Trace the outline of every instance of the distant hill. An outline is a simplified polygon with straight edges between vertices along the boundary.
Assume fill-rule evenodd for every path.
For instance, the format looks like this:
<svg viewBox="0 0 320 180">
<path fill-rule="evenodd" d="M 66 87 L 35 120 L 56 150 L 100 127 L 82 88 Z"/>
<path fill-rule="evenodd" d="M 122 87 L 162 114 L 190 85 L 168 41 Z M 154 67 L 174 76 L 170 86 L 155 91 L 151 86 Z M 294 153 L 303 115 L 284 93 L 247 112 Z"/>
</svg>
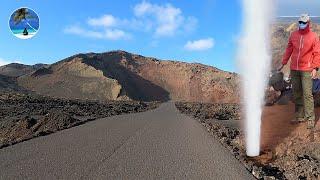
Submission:
<svg viewBox="0 0 320 180">
<path fill-rule="evenodd" d="M 31 73 L 39 69 L 40 68 L 46 67 L 49 65 L 43 64 L 27 65 L 16 63 L 11 63 L 11 64 L 0 66 L 0 92 L 3 91 L 7 91 L 24 92 L 28 92 L 26 89 L 18 84 L 17 79 L 18 77 L 26 75 Z"/>
<path fill-rule="evenodd" d="M 1 66 L 0 67 L 0 74 L 3 75 L 13 77 L 18 77 L 32 72 L 39 69 L 40 68 L 49 66 L 47 64 L 43 64 L 27 65 L 16 63 L 12 63 L 7 65 Z"/>
<path fill-rule="evenodd" d="M 40 94 L 45 95 L 75 99 L 121 100 L 126 99 L 149 101 L 159 100 L 164 101 L 170 99 L 181 101 L 216 102 L 239 102 L 239 98 L 238 83 L 239 79 L 237 74 L 223 71 L 213 67 L 195 63 L 189 63 L 174 61 L 166 61 L 134 54 L 123 51 L 113 51 L 104 53 L 92 53 L 75 55 L 55 63 L 49 66 L 44 66 L 31 73 L 26 73 L 17 79 L 20 86 Z"/>
<path fill-rule="evenodd" d="M 276 20 L 277 23 L 283 23 L 290 24 L 294 23 L 298 21 L 299 17 L 292 17 L 286 16 L 288 17 L 284 16 L 281 16 L 283 17 L 277 17 Z M 311 17 L 312 24 L 313 23 L 320 24 L 320 17 Z"/>
</svg>

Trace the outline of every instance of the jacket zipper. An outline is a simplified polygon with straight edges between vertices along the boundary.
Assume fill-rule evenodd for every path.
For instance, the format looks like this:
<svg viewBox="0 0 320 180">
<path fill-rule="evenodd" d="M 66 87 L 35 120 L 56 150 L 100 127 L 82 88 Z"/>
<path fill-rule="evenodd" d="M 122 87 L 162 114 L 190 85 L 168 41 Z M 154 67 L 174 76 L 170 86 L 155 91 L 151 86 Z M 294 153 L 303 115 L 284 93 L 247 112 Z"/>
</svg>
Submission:
<svg viewBox="0 0 320 180">
<path fill-rule="evenodd" d="M 298 56 L 296 62 L 297 60 L 297 70 L 299 70 L 298 63 L 300 57 L 301 51 L 301 47 L 303 47 L 302 40 L 303 36 L 301 34 L 300 38 L 299 47 L 299 51 Z"/>
</svg>

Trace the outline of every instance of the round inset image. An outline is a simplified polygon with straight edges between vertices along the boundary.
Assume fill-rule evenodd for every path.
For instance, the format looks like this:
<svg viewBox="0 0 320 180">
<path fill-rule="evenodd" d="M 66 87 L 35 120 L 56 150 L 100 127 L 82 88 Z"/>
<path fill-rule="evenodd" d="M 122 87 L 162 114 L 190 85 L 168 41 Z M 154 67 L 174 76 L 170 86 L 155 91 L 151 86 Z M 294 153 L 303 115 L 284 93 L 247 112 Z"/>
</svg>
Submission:
<svg viewBox="0 0 320 180">
<path fill-rule="evenodd" d="M 15 36 L 21 39 L 28 39 L 34 36 L 38 31 L 40 26 L 39 23 L 39 17 L 36 13 L 36 12 L 31 9 L 24 7 L 23 7 L 14 11 L 10 17 L 9 21 L 9 25 L 10 29 Z"/>
</svg>

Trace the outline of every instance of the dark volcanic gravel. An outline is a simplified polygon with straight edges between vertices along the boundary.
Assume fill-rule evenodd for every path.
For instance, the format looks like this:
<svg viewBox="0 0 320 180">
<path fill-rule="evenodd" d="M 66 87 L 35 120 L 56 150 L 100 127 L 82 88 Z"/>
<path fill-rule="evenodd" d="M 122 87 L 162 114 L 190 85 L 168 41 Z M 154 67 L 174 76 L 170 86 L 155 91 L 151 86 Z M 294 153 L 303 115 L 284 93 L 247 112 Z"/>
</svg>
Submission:
<svg viewBox="0 0 320 180">
<path fill-rule="evenodd" d="M 140 112 L 156 108 L 160 104 L 157 102 L 150 102 L 150 103 L 135 101 L 115 101 L 101 102 L 95 101 L 73 100 L 60 99 L 49 97 L 38 96 L 40 95 L 15 93 L 1 92 L 0 95 L 0 148 L 4 147 L 39 136 L 45 135 L 64 129 L 79 125 L 95 119 L 115 115 Z"/>
<path fill-rule="evenodd" d="M 239 120 L 240 118 L 240 106 L 237 104 L 228 103 L 224 104 L 198 103 L 188 103 L 178 102 L 177 104 L 176 102 L 176 107 L 182 112 L 186 114 L 189 114 L 197 118 L 202 119 L 209 119 L 228 120 Z"/>
</svg>

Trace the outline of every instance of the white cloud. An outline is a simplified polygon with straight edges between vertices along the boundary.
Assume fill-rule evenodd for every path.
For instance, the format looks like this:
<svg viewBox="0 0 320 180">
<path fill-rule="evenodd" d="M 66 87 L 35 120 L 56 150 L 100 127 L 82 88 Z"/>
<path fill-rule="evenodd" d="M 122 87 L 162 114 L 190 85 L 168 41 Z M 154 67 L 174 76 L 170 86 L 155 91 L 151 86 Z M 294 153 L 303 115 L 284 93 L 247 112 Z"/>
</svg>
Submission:
<svg viewBox="0 0 320 180">
<path fill-rule="evenodd" d="M 141 2 L 141 3 L 136 5 L 134 8 L 134 12 L 136 16 L 141 16 L 145 14 L 153 8 L 152 6 L 153 5 L 145 1 Z"/>
<path fill-rule="evenodd" d="M 84 37 L 94 38 L 99 39 L 114 40 L 125 39 L 129 39 L 130 37 L 130 35 L 123 31 L 118 29 L 105 29 L 101 31 L 95 31 L 84 29 L 79 26 L 75 25 L 65 28 L 64 31 L 65 33 L 70 34 L 78 35 Z"/>
<path fill-rule="evenodd" d="M 176 34 L 179 30 L 181 31 L 185 30 L 192 31 L 196 26 L 197 22 L 196 18 L 192 17 L 184 17 L 182 13 L 181 9 L 177 8 L 170 4 L 161 5 L 148 3 L 150 2 L 143 1 L 135 6 L 134 9 L 134 13 L 137 18 L 145 19 L 143 20 L 150 19 L 152 23 L 153 22 L 154 22 L 152 26 L 154 26 L 154 32 L 156 36 L 171 36 Z"/>
<path fill-rule="evenodd" d="M 109 14 L 105 15 L 101 16 L 103 17 L 97 18 L 89 18 L 87 22 L 88 24 L 92 26 L 96 26 L 111 27 L 116 25 L 117 23 L 117 21 L 115 17 Z"/>
<path fill-rule="evenodd" d="M 102 17 L 94 18 L 88 18 L 87 23 L 89 26 L 96 27 L 112 28 L 117 28 L 128 29 L 139 30 L 143 29 L 150 30 L 151 28 L 151 23 L 147 21 L 144 21 L 140 19 L 135 18 L 129 19 L 123 19 L 112 16 L 114 15 L 107 14 L 105 15 L 100 16 Z"/>
<path fill-rule="evenodd" d="M 202 51 L 210 49 L 214 46 L 214 40 L 212 38 L 208 38 L 206 39 L 202 39 L 193 41 L 189 41 L 185 44 L 184 48 L 190 51 Z"/>
<path fill-rule="evenodd" d="M 182 12 L 182 10 L 170 4 L 163 4 L 159 5 L 150 3 L 146 1 L 142 1 L 142 2 L 135 5 L 133 9 L 133 17 L 126 19 L 116 17 L 111 14 L 106 14 L 99 17 L 91 17 L 87 19 L 86 24 L 87 28 L 82 28 L 86 25 L 78 26 L 72 26 L 65 28 L 64 32 L 69 34 L 73 34 L 81 36 L 90 38 L 105 39 L 113 40 L 124 39 L 129 39 L 129 35 L 126 31 L 139 31 L 152 33 L 154 37 L 174 36 L 178 33 L 185 33 L 192 32 L 196 28 L 197 24 L 197 19 L 191 16 L 185 17 Z"/>
<path fill-rule="evenodd" d="M 70 26 L 66 28 L 65 27 L 64 32 L 68 34 L 72 34 L 81 36 L 85 37 L 98 38 L 98 39 L 103 37 L 101 32 L 92 31 L 88 30 L 86 30 L 78 26 Z"/>
<path fill-rule="evenodd" d="M 104 34 L 107 39 L 115 40 L 120 39 L 127 39 L 131 37 L 128 34 L 121 30 L 117 29 L 106 29 L 105 34 Z"/>
</svg>

